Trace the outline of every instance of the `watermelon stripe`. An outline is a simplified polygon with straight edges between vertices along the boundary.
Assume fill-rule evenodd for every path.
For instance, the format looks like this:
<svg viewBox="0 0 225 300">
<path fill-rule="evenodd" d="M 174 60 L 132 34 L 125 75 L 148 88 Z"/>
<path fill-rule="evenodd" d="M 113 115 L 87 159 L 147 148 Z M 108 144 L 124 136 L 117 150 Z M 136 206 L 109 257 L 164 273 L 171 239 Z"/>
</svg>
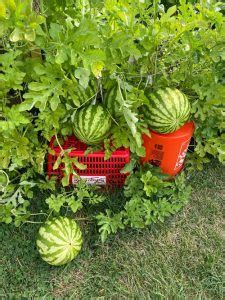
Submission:
<svg viewBox="0 0 225 300">
<path fill-rule="evenodd" d="M 97 89 L 97 87 L 96 82 L 92 81 L 88 84 L 90 85 L 85 89 L 80 85 L 75 86 L 75 93 L 80 103 L 81 104 L 85 103 L 88 99 L 93 98 L 96 93 Z"/>
<path fill-rule="evenodd" d="M 152 126 L 160 128 L 162 127 L 163 129 L 163 127 L 167 128 L 172 125 L 168 123 L 169 124 L 159 123 L 156 121 L 151 121 L 151 127 L 154 127 Z"/>
<path fill-rule="evenodd" d="M 52 220 L 50 224 L 49 222 L 49 227 L 52 228 L 52 226 L 56 226 L 58 231 L 60 231 L 60 232 L 64 230 L 64 227 L 61 220 L 57 219 L 54 220 L 53 218 L 53 222 Z"/>
<path fill-rule="evenodd" d="M 179 90 L 175 89 L 174 91 L 173 89 L 174 100 L 177 112 L 177 119 L 179 119 L 180 115 L 180 111 L 181 111 L 183 106 L 182 101 L 183 100 L 179 101 L 175 101 L 180 98 L 182 94 L 181 93 Z"/>
<path fill-rule="evenodd" d="M 70 231 L 70 237 L 69 235 L 70 241 L 73 241 L 73 235 L 75 230 L 76 233 L 76 228 L 74 231 L 73 227 L 73 223 L 72 220 L 71 220 L 67 218 L 68 222 L 68 226 L 71 230 Z"/>
<path fill-rule="evenodd" d="M 58 227 L 58 231 L 59 230 L 62 232 L 64 232 L 65 226 L 63 226 L 63 224 L 61 220 L 57 219 L 55 219 L 54 221 L 53 219 L 53 224 L 57 226 Z"/>
<path fill-rule="evenodd" d="M 46 232 L 49 233 L 53 233 L 58 239 L 62 240 L 62 244 L 63 242 L 65 243 L 67 242 L 67 238 L 64 233 L 63 230 L 59 229 L 58 226 L 57 226 L 54 224 L 52 224 L 50 228 L 50 232 L 47 227 Z"/>
<path fill-rule="evenodd" d="M 154 119 L 159 122 L 164 123 L 170 123 L 174 120 L 173 119 L 166 117 L 168 118 L 164 117 L 161 117 L 159 112 L 155 111 L 153 111 L 150 115 L 149 113 L 149 118 L 148 118 L 149 120 Z"/>
<path fill-rule="evenodd" d="M 81 131 L 83 138 L 85 138 L 85 126 L 86 124 L 85 117 L 87 109 L 87 107 L 86 107 L 80 111 L 83 113 L 80 115 L 79 116 L 80 120 L 81 118 L 82 125 L 79 129 L 78 127 L 78 131 Z"/>
<path fill-rule="evenodd" d="M 42 235 L 42 238 L 48 240 L 50 242 L 54 241 L 56 243 L 60 244 L 64 243 L 64 240 L 63 240 L 57 236 L 53 234 L 51 233 L 53 232 L 48 232 L 46 229 L 41 227 L 40 231 L 39 233 L 41 237 Z"/>
<path fill-rule="evenodd" d="M 68 252 L 68 245 L 66 245 L 59 247 L 55 247 L 54 243 L 51 247 L 48 247 L 48 251 L 47 251 L 44 253 L 42 253 L 43 257 L 47 257 L 46 258 L 50 257 L 51 259 L 54 258 L 61 256 L 63 253 Z M 66 254 L 62 255 L 65 256 L 65 255 Z"/>
<path fill-rule="evenodd" d="M 186 96 L 184 94 L 183 97 L 183 101 L 184 105 L 183 108 L 184 106 L 183 112 L 183 116 L 182 116 L 183 118 L 187 117 L 187 114 L 189 118 L 190 110 L 190 104 Z"/>
<path fill-rule="evenodd" d="M 93 118 L 96 114 L 96 116 L 98 115 L 97 112 L 96 106 L 93 105 L 93 108 L 91 110 L 86 108 L 85 114 L 84 117 L 84 122 L 83 127 L 84 131 L 88 133 L 88 137 L 89 139 L 91 135 L 90 134 L 91 130 L 89 129 L 93 128 L 92 125 L 94 121 Z"/>
<path fill-rule="evenodd" d="M 186 96 L 185 97 L 185 94 L 183 99 L 185 106 L 184 104 L 184 109 L 182 117 L 184 119 L 189 118 L 190 114 L 190 110 L 191 110 L 190 104 Z"/>
<path fill-rule="evenodd" d="M 164 108 L 162 106 L 159 98 L 159 100 L 158 100 L 155 95 L 152 95 L 151 99 L 152 101 L 150 103 L 150 112 L 153 111 L 158 112 L 162 115 L 164 115 L 167 119 L 169 115 L 170 117 L 171 115 L 167 113 L 167 109 L 166 111 L 162 109 Z"/>
<path fill-rule="evenodd" d="M 55 253 L 59 251 L 59 252 L 63 251 L 68 244 L 60 245 L 58 245 L 53 242 L 49 243 L 49 241 L 47 240 L 45 240 L 40 237 L 38 237 L 42 240 L 37 241 L 37 245 L 39 246 L 39 252 L 43 255 L 51 255 L 52 257 L 52 253 Z"/>
<path fill-rule="evenodd" d="M 93 139 L 98 139 L 98 136 L 104 136 L 104 132 L 102 132 L 102 128 L 106 128 L 107 124 L 106 123 L 106 119 L 105 121 L 104 117 L 102 109 L 101 111 L 98 111 L 100 112 L 96 114 L 96 122 L 98 125 L 96 128 L 95 133 L 93 133 Z"/>
<path fill-rule="evenodd" d="M 118 97 L 122 97 L 121 96 L 117 87 L 114 90 L 114 92 L 111 98 L 111 102 L 110 107 L 112 107 L 112 110 L 115 116 L 119 116 L 120 115 L 120 111 L 121 103 L 119 99 L 118 98 Z"/>
<path fill-rule="evenodd" d="M 182 116 L 183 114 L 186 110 L 185 105 L 186 107 L 186 102 L 184 96 L 181 92 L 177 91 L 177 99 L 178 99 L 180 100 L 176 102 L 180 103 L 180 107 L 179 114 L 180 119 L 182 119 Z"/>
<path fill-rule="evenodd" d="M 82 235 L 80 229 L 79 232 L 77 228 L 75 231 L 74 229 L 72 236 L 72 240 L 74 241 L 76 237 L 76 242 L 73 243 L 74 247 L 78 247 L 78 248 L 80 247 L 80 243 L 82 239 Z"/>
<path fill-rule="evenodd" d="M 67 237 L 67 242 L 70 241 L 71 241 L 71 231 L 72 229 L 70 225 L 69 220 L 68 218 L 64 218 L 63 217 L 62 222 L 64 225 L 64 230 L 66 234 L 67 232 L 66 239 Z"/>
<path fill-rule="evenodd" d="M 149 123 L 150 121 L 152 126 L 155 125 L 156 126 L 157 125 L 159 127 L 167 127 L 171 125 L 172 124 L 174 123 L 172 122 L 167 121 L 169 122 L 162 122 L 160 121 L 159 123 L 158 119 L 155 119 L 151 118 L 150 120 L 149 118 Z"/>
<path fill-rule="evenodd" d="M 85 98 L 81 91 L 81 90 L 78 86 L 77 91 L 77 92 L 79 99 L 80 102 L 83 103 L 85 102 Z"/>
<path fill-rule="evenodd" d="M 84 88 L 83 87 L 79 87 L 80 94 L 82 98 L 82 99 L 83 104 L 86 100 L 87 102 L 88 97 L 89 98 Z"/>
<path fill-rule="evenodd" d="M 40 240 L 37 240 L 37 245 L 39 249 L 39 252 L 42 254 L 47 252 L 49 248 L 46 244 L 46 242 L 45 244 L 42 240 L 38 239 Z"/>
<path fill-rule="evenodd" d="M 175 100 L 177 96 L 177 94 L 176 90 L 167 89 L 168 95 L 168 96 L 171 100 L 172 105 L 175 117 L 177 120 L 179 117 L 179 106 L 177 106 L 177 104 Z"/>
<path fill-rule="evenodd" d="M 81 113 L 78 112 L 78 116 L 82 125 L 80 125 L 82 126 L 77 128 L 78 132 L 80 131 L 83 137 L 84 135 L 85 130 L 84 132 L 85 120 L 85 118 L 84 118 L 87 107 L 83 107 L 85 108 L 81 109 Z"/>
<path fill-rule="evenodd" d="M 111 115 L 115 117 L 119 117 L 121 114 L 120 107 L 121 109 L 121 103 L 119 99 L 120 95 L 118 95 L 119 93 L 118 89 L 118 85 L 117 84 L 113 86 L 112 86 L 106 94 L 105 99 L 105 104 L 109 111 Z"/>
<path fill-rule="evenodd" d="M 61 253 L 63 254 L 55 258 L 54 264 L 55 263 L 58 265 L 62 265 L 71 261 L 72 259 L 72 257 L 68 254 L 70 253 L 65 253 L 67 252 L 63 253 Z"/>
<path fill-rule="evenodd" d="M 87 129 L 87 132 L 89 127 L 89 136 L 89 137 L 93 137 L 94 140 L 96 138 L 94 137 L 101 135 L 101 134 L 98 129 L 102 127 L 104 128 L 104 124 L 102 122 L 101 118 L 103 114 L 103 112 L 100 106 L 97 106 L 96 108 L 95 106 L 91 112 L 91 116 L 89 117 L 90 123 L 89 121 L 89 126 Z M 94 125 L 94 124 L 98 125 L 97 127 L 95 126 Z"/>
<path fill-rule="evenodd" d="M 155 101 L 157 105 L 158 102 L 158 109 L 160 110 L 164 109 L 164 110 L 167 114 L 168 115 L 172 117 L 170 118 L 174 118 L 174 116 L 172 112 L 171 111 L 171 103 L 170 103 L 168 98 L 168 94 L 163 94 L 165 93 L 161 90 L 159 90 L 158 94 L 161 96 L 157 98 L 156 99 Z M 163 102 L 163 98 L 164 96 L 165 100 Z"/>
<path fill-rule="evenodd" d="M 169 119 L 165 120 L 163 119 L 159 119 L 153 115 L 152 114 L 151 118 L 148 119 L 149 122 L 156 122 L 158 124 L 166 125 L 166 126 L 174 122 L 174 120 Z"/>
</svg>

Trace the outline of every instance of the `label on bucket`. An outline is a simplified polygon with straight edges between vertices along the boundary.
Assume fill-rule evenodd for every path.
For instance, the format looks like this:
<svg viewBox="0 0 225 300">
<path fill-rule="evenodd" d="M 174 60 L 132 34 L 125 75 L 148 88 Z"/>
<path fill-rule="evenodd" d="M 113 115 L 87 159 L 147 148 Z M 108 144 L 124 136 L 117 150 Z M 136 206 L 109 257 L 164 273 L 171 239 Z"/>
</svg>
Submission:
<svg viewBox="0 0 225 300">
<path fill-rule="evenodd" d="M 73 176 L 72 184 L 73 182 L 73 184 L 77 184 L 80 180 L 85 180 L 88 185 L 95 185 L 93 184 L 104 186 L 102 185 L 106 185 L 106 176 L 81 176 L 77 177 Z"/>
<path fill-rule="evenodd" d="M 182 143 L 181 146 L 177 161 L 174 169 L 175 170 L 183 166 L 184 160 L 186 156 L 190 140 L 189 138 L 188 140 Z"/>
<path fill-rule="evenodd" d="M 158 167 L 160 166 L 164 156 L 163 145 L 157 144 L 155 144 L 154 147 L 155 148 L 151 150 L 151 158 L 150 163 Z"/>
</svg>

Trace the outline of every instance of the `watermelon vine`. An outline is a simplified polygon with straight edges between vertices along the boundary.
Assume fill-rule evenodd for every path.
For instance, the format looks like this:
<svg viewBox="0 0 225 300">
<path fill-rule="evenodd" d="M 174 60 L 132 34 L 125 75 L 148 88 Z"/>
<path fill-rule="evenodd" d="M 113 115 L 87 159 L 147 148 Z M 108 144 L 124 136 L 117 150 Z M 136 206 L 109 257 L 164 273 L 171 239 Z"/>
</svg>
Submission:
<svg viewBox="0 0 225 300">
<path fill-rule="evenodd" d="M 92 221 L 98 223 L 103 242 L 111 234 L 127 226 L 141 228 L 177 212 L 187 201 L 190 191 L 185 185 L 185 178 L 182 174 L 173 182 L 162 180 L 161 176 L 155 168 L 143 169 L 138 167 L 138 159 L 146 154 L 141 135 L 148 132 L 149 121 L 146 117 L 146 107 L 152 110 L 150 95 L 156 95 L 159 90 L 176 89 L 190 102 L 191 118 L 196 124 L 194 152 L 190 153 L 186 164 L 189 170 L 199 169 L 214 156 L 221 162 L 225 164 L 225 49 L 224 45 L 225 35 L 224 4 L 217 1 L 186 1 L 116 0 L 92 1 L 66 0 L 40 1 L 37 12 L 33 10 L 33 1 L 3 0 L 0 4 L 0 221 L 7 223 L 14 222 L 16 226 L 33 220 L 35 212 L 30 208 L 34 193 L 41 191 L 45 193 L 45 201 L 49 208 L 45 213 L 57 214 L 64 211 L 63 206 L 67 206 L 75 214 L 82 208 Z M 49 142 L 55 134 L 59 146 L 61 138 L 75 133 L 84 141 L 94 145 L 103 139 L 107 159 L 115 149 L 122 146 L 130 148 L 133 156 L 131 164 L 125 168 L 131 173 L 124 188 L 123 203 L 115 211 L 100 192 L 87 186 L 76 187 L 69 197 L 64 188 L 58 186 L 54 178 L 48 179 L 46 175 L 46 156 L 49 150 Z M 64 187 L 68 185 L 73 164 L 81 168 L 78 162 L 69 160 L 68 153 L 64 151 L 57 162 L 65 165 Z M 86 120 L 87 127 L 80 129 L 81 119 Z M 182 117 L 186 120 L 189 112 L 182 112 Z M 95 114 L 104 114 L 104 122 L 99 118 Z M 91 136 L 89 127 L 94 126 Z M 85 205 L 83 199 L 89 199 Z"/>
</svg>

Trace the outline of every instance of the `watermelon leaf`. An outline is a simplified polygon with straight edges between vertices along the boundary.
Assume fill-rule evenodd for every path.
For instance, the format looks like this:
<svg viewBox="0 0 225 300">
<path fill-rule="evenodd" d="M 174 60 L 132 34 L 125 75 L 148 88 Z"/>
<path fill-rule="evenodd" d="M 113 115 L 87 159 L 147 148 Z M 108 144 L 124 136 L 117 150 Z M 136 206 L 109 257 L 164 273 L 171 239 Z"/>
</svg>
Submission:
<svg viewBox="0 0 225 300">
<path fill-rule="evenodd" d="M 76 69 L 74 75 L 75 73 L 75 77 L 79 80 L 80 85 L 86 89 L 88 86 L 89 81 L 90 77 L 90 71 L 87 69 L 79 67 L 79 68 Z"/>
</svg>

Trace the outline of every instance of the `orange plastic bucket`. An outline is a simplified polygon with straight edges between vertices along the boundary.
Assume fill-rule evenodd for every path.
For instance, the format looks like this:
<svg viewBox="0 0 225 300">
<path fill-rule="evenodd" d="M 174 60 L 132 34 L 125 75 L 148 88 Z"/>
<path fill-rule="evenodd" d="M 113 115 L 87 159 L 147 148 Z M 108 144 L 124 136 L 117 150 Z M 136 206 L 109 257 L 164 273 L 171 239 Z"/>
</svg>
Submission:
<svg viewBox="0 0 225 300">
<path fill-rule="evenodd" d="M 143 163 L 149 162 L 154 165 L 158 166 L 162 169 L 163 173 L 173 176 L 180 172 L 183 167 L 184 161 L 188 148 L 191 138 L 194 132 L 195 126 L 193 122 L 188 122 L 175 132 L 167 134 L 160 134 L 150 130 L 151 136 L 143 135 L 144 145 L 146 152 L 146 157 L 141 159 Z"/>
</svg>

